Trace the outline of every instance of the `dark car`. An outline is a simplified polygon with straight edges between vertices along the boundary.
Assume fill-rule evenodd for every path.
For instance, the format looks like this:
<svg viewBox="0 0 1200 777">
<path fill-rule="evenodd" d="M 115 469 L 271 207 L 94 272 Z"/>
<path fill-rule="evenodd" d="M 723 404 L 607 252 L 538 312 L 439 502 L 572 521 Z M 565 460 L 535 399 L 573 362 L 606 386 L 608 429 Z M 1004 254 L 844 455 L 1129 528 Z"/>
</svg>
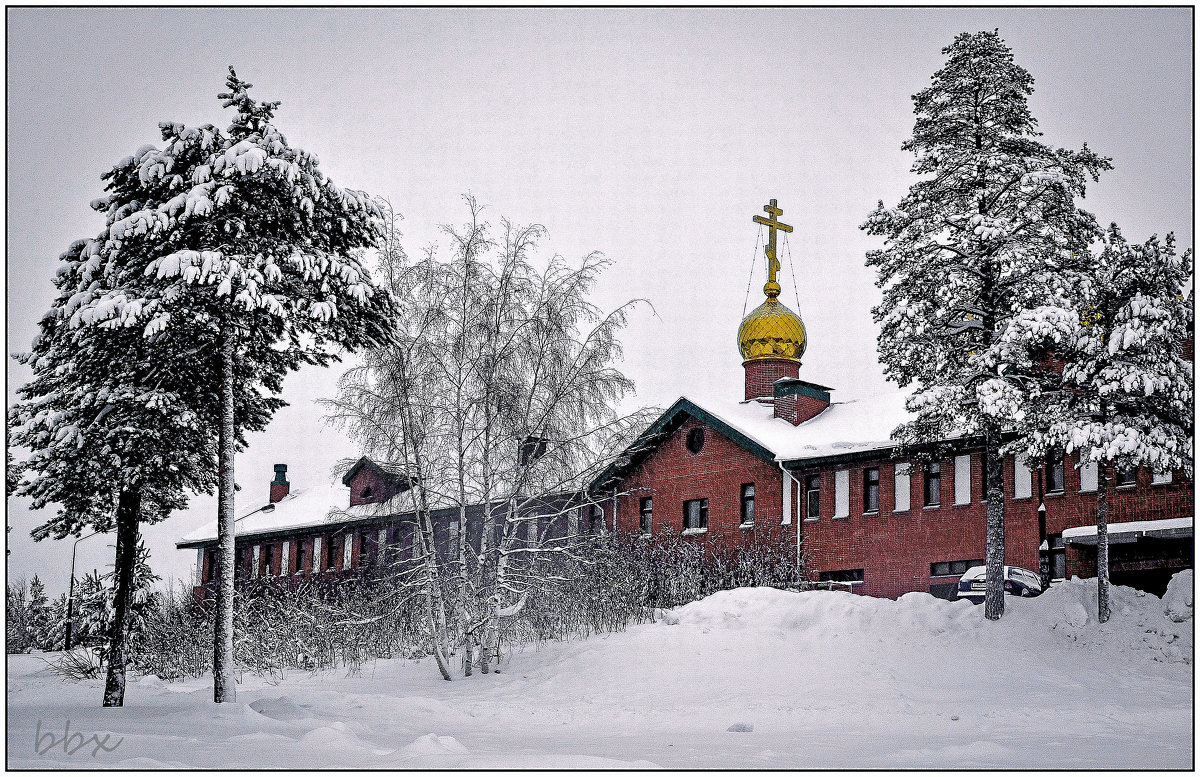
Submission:
<svg viewBox="0 0 1200 777">
<path fill-rule="evenodd" d="M 1004 590 L 1010 594 L 1025 597 L 1032 597 L 1041 594 L 1043 590 L 1039 576 L 1035 573 L 1021 567 L 1004 566 Z M 986 566 L 977 566 L 969 568 L 960 578 L 957 595 L 961 599 L 967 599 L 977 604 L 983 602 L 986 591 L 985 577 L 986 573 Z"/>
</svg>

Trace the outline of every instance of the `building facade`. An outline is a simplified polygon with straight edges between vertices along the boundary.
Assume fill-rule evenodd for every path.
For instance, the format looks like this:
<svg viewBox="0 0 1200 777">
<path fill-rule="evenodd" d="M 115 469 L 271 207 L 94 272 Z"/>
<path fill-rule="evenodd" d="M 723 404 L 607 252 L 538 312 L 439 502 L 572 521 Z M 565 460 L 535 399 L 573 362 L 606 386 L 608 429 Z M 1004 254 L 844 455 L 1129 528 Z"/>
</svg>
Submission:
<svg viewBox="0 0 1200 777">
<path fill-rule="evenodd" d="M 240 585 L 252 580 L 294 586 L 313 581 L 326 582 L 368 577 L 419 559 L 416 536 L 419 526 L 409 479 L 363 457 L 336 483 L 328 483 L 292 491 L 285 464 L 277 464 L 269 490 L 269 502 L 239 517 L 235 523 L 235 581 Z M 559 495 L 533 503 L 527 510 L 538 518 L 522 520 L 520 543 L 553 542 L 593 527 L 586 519 L 580 526 L 582 509 Z M 434 552 L 444 560 L 459 543 L 459 533 L 464 525 L 469 546 L 479 549 L 484 523 L 484 505 L 469 505 L 464 514 L 457 506 L 430 510 Z M 217 529 L 215 521 L 181 539 L 176 547 L 196 552 L 194 592 L 199 600 L 210 596 L 217 577 Z M 495 526 L 495 541 L 499 541 L 504 526 Z"/>
<path fill-rule="evenodd" d="M 774 233 L 781 213 L 773 201 L 759 221 L 769 226 L 767 300 L 743 320 L 737 336 L 746 381 L 743 401 L 681 397 L 592 485 L 595 494 L 604 494 L 605 523 L 640 536 L 677 532 L 694 543 L 748 543 L 775 536 L 786 538 L 813 580 L 844 584 L 855 592 L 892 598 L 915 590 L 953 599 L 958 577 L 985 559 L 985 486 L 981 444 L 971 439 L 946 440 L 939 448 L 950 453 L 930 461 L 896 459 L 890 432 L 909 418 L 901 392 L 843 402 L 833 402 L 831 388 L 799 379 L 800 362 L 809 341 L 801 318 L 778 301 Z M 1079 467 L 1078 456 L 1070 455 L 1029 467 L 1009 456 L 1004 462 L 1006 563 L 1039 572 L 1046 581 L 1072 576 L 1094 577 L 1096 568 L 1095 513 L 1099 474 L 1095 466 Z M 1108 493 L 1112 581 L 1161 594 L 1171 574 L 1192 565 L 1193 484 L 1178 473 L 1153 473 L 1144 469 L 1117 473 Z"/>
</svg>

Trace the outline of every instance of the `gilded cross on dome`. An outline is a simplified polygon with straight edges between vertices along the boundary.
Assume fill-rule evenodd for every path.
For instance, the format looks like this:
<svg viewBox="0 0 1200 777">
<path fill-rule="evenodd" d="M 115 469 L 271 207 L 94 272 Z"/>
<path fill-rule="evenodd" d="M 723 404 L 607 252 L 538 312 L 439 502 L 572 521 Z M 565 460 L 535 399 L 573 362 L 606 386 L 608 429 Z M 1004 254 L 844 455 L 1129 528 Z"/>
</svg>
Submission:
<svg viewBox="0 0 1200 777">
<path fill-rule="evenodd" d="M 769 204 L 762 209 L 769 214 L 769 218 L 755 215 L 753 221 L 768 227 L 769 231 L 768 243 L 765 250 L 768 261 L 768 281 L 764 288 L 764 292 L 768 297 L 773 298 L 779 295 L 781 288 L 776 280 L 776 273 L 780 268 L 780 264 L 776 256 L 777 236 L 777 229 L 789 233 L 793 232 L 791 226 L 778 221 L 778 217 L 783 214 L 783 210 L 777 207 L 777 199 L 771 199 Z"/>
</svg>

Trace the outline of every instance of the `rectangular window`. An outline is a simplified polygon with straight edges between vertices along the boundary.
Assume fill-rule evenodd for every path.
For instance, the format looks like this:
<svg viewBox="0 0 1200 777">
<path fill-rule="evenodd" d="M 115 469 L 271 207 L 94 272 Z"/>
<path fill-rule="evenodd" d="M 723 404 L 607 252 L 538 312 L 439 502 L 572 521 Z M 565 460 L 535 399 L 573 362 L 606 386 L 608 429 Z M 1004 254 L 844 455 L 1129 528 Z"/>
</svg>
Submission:
<svg viewBox="0 0 1200 777">
<path fill-rule="evenodd" d="M 986 562 L 981 559 L 973 559 L 969 560 L 938 562 L 931 564 L 931 576 L 935 577 L 946 576 L 960 576 L 966 572 L 969 568 L 977 566 L 983 566 Z"/>
<path fill-rule="evenodd" d="M 1030 498 L 1032 494 L 1032 472 L 1028 465 L 1017 456 L 1014 460 L 1014 499 Z"/>
<path fill-rule="evenodd" d="M 217 550 L 214 548 L 206 550 L 206 562 L 203 574 L 202 582 L 207 583 L 215 579 L 216 575 L 217 559 Z"/>
<path fill-rule="evenodd" d="M 650 496 L 640 499 L 640 514 L 639 527 L 642 534 L 650 534 L 652 531 L 653 507 L 653 500 Z"/>
<path fill-rule="evenodd" d="M 360 536 L 360 557 L 359 562 L 360 566 L 372 566 L 376 563 L 376 559 L 378 550 L 378 532 L 374 530 L 364 530 Z"/>
<path fill-rule="evenodd" d="M 940 506 L 941 473 L 940 462 L 933 462 L 926 465 L 924 473 L 924 506 L 929 507 L 936 507 Z"/>
<path fill-rule="evenodd" d="M 834 571 L 822 572 L 819 575 L 819 580 L 823 582 L 838 582 L 861 583 L 865 580 L 864 569 L 858 569 L 838 570 Z"/>
<path fill-rule="evenodd" d="M 341 548 L 342 542 L 342 537 L 338 536 L 330 536 L 325 544 L 325 569 L 335 569 L 339 566 L 339 562 L 342 554 Z"/>
<path fill-rule="evenodd" d="M 863 471 L 863 513 L 877 513 L 879 510 L 879 468 L 865 468 Z"/>
<path fill-rule="evenodd" d="M 275 574 L 275 561 L 277 554 L 277 545 L 274 543 L 263 544 L 262 557 L 262 570 L 261 574 L 265 576 L 270 576 Z"/>
<path fill-rule="evenodd" d="M 959 455 L 954 458 L 954 505 L 965 505 L 971 503 L 971 455 Z"/>
<path fill-rule="evenodd" d="M 901 463 L 896 465 L 895 470 L 895 491 L 894 496 L 895 506 L 894 511 L 899 512 L 908 511 L 910 508 L 911 486 L 911 465 L 907 463 Z"/>
<path fill-rule="evenodd" d="M 821 479 L 820 475 L 810 475 L 805 477 L 805 520 L 817 520 L 820 516 L 820 493 Z"/>
<path fill-rule="evenodd" d="M 602 506 L 594 504 L 589 506 L 588 511 L 588 518 L 586 528 L 587 534 L 598 535 L 603 532 L 604 524 L 604 516 Z"/>
<path fill-rule="evenodd" d="M 301 538 L 295 541 L 294 550 L 294 558 L 291 563 L 294 572 L 300 573 L 304 571 L 305 565 L 305 555 L 311 550 L 311 539 Z"/>
<path fill-rule="evenodd" d="M 252 555 L 249 546 L 241 546 L 236 549 L 235 560 L 235 575 L 247 575 L 250 569 L 250 565 L 252 560 Z"/>
<path fill-rule="evenodd" d="M 1045 467 L 1046 489 L 1047 493 L 1062 493 L 1064 490 L 1064 464 L 1061 456 L 1054 456 L 1047 459 L 1045 463 Z"/>
<path fill-rule="evenodd" d="M 1080 476 L 1080 492 L 1093 492 L 1097 490 L 1098 486 L 1098 477 L 1099 469 L 1097 463 L 1093 462 L 1089 462 L 1082 465 L 1079 470 Z"/>
<path fill-rule="evenodd" d="M 697 531 L 702 530 L 707 528 L 708 518 L 708 498 L 701 499 L 689 500 L 684 502 L 684 529 Z"/>
<path fill-rule="evenodd" d="M 741 488 L 741 525 L 746 526 L 752 526 L 755 521 L 755 487 L 753 483 L 748 484 L 743 484 Z"/>
<path fill-rule="evenodd" d="M 1118 469 L 1116 472 L 1116 487 L 1132 487 L 1136 485 L 1137 479 L 1137 471 L 1134 467 L 1129 469 Z"/>
<path fill-rule="evenodd" d="M 1173 479 L 1173 475 L 1171 471 L 1165 471 L 1163 472 L 1154 472 L 1152 476 L 1152 484 L 1159 485 L 1172 483 Z"/>
<path fill-rule="evenodd" d="M 840 470 L 835 473 L 835 518 L 848 517 L 849 513 L 849 470 Z"/>
</svg>

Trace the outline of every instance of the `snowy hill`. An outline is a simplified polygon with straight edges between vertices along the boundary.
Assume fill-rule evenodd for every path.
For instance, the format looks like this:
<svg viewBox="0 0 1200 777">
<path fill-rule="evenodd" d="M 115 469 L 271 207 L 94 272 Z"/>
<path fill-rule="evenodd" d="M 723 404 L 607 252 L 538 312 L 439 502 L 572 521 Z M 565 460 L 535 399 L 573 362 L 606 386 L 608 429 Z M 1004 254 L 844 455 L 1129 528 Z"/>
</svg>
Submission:
<svg viewBox="0 0 1200 777">
<path fill-rule="evenodd" d="M 100 682 L 62 683 L 44 671 L 37 655 L 9 657 L 9 767 L 361 767 L 384 768 L 491 767 L 544 768 L 628 766 L 790 768 L 1189 768 L 1192 760 L 1192 573 L 1180 573 L 1164 600 L 1116 586 L 1112 620 L 1102 627 L 1095 622 L 1095 581 L 1062 583 L 1035 600 L 1008 599 L 1009 611 L 1000 623 L 984 623 L 981 607 L 911 593 L 894 602 L 833 592 L 788 593 L 771 589 L 737 589 L 664 613 L 662 619 L 621 633 L 529 649 L 505 662 L 501 674 L 443 682 L 426 662 L 379 661 L 356 674 L 290 672 L 277 686 L 246 675 L 233 705 L 213 706 L 209 680 L 166 683 L 152 677 L 131 681 L 124 710 L 100 710 Z M 35 734 L 54 730 L 61 739 L 68 718 L 72 732 L 112 732 L 120 746 L 93 759 L 90 745 L 69 756 L 60 745 L 39 756 L 34 750 Z"/>
</svg>

